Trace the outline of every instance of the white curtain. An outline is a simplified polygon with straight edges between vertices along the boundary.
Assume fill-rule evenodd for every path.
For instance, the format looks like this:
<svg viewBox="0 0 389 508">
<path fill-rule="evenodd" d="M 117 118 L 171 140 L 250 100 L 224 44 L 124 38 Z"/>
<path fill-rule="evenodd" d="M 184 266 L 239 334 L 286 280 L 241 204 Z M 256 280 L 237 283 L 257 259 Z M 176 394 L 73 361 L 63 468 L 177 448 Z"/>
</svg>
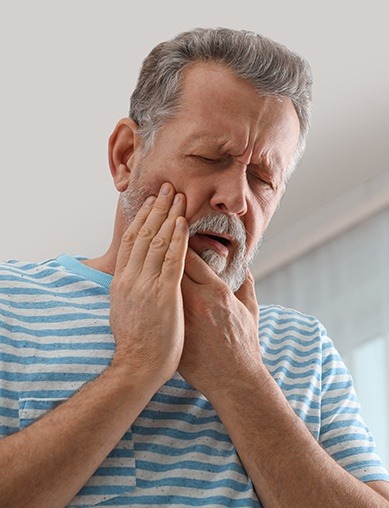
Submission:
<svg viewBox="0 0 389 508">
<path fill-rule="evenodd" d="M 261 304 L 273 303 L 296 309 L 315 316 L 322 322 L 353 375 L 364 417 L 376 438 L 378 451 L 389 468 L 389 354 L 389 207 L 381 212 L 331 240 L 271 274 L 256 281 L 256 289 L 258 300 Z"/>
</svg>

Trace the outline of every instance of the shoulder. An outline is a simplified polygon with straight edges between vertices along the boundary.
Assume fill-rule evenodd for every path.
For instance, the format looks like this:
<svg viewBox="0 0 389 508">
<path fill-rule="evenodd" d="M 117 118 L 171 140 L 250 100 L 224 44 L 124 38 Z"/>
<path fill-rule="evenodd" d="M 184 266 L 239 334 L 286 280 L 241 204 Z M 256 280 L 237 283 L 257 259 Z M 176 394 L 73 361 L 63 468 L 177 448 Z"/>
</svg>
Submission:
<svg viewBox="0 0 389 508">
<path fill-rule="evenodd" d="M 41 262 L 34 262 L 18 260 L 9 260 L 4 262 L 0 262 L 0 280 L 5 281 L 11 278 L 16 281 L 25 278 L 29 279 L 37 278 L 43 275 L 44 276 L 57 272 L 61 270 L 61 266 L 56 259 L 49 259 Z"/>
<path fill-rule="evenodd" d="M 303 313 L 297 310 L 276 305 L 260 306 L 259 335 L 263 352 L 265 357 L 290 359 L 297 362 L 305 364 L 310 361 L 318 367 L 326 363 L 328 359 L 340 359 L 337 351 L 332 341 L 328 336 L 325 328 L 319 319 L 311 315 Z"/>
<path fill-rule="evenodd" d="M 299 342 L 306 343 L 312 340 L 319 339 L 326 335 L 326 331 L 323 325 L 316 317 L 306 314 L 304 314 L 297 310 L 276 305 L 260 306 L 260 319 L 259 328 L 260 332 L 263 337 L 283 339 L 289 338 Z"/>
<path fill-rule="evenodd" d="M 36 291 L 48 290 L 49 288 L 53 289 L 58 286 L 63 284 L 68 274 L 56 259 L 49 259 L 41 262 L 34 262 L 15 260 L 11 260 L 4 263 L 0 263 L 0 295 L 11 297 L 18 295 L 22 292 L 31 294 Z"/>
</svg>

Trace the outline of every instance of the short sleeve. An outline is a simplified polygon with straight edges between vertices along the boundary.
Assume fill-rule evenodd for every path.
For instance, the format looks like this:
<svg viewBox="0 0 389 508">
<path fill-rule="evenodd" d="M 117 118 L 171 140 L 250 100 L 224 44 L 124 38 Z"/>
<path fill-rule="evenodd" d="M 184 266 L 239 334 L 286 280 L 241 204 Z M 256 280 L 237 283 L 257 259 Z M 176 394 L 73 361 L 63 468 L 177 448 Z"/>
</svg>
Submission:
<svg viewBox="0 0 389 508">
<path fill-rule="evenodd" d="M 327 336 L 326 330 L 322 327 L 322 370 L 321 403 L 321 422 L 319 442 L 322 446 L 332 457 L 338 463 L 351 474 L 363 482 L 374 481 L 389 481 L 389 476 L 380 458 L 377 454 L 374 439 L 361 416 L 361 410 L 353 384 L 351 375 L 343 362 L 332 341 Z"/>
</svg>

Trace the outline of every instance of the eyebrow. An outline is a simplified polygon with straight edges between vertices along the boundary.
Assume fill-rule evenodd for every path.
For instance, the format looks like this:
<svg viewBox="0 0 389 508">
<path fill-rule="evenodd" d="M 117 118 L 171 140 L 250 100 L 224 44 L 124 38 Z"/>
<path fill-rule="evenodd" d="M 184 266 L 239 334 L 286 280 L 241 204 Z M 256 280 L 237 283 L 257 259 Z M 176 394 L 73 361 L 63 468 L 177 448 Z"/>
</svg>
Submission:
<svg viewBox="0 0 389 508">
<path fill-rule="evenodd" d="M 228 140 L 223 140 L 219 138 L 214 138 L 209 135 L 197 135 L 191 137 L 190 141 L 183 147 L 187 150 L 199 148 L 203 148 L 216 149 L 220 151 L 226 150 L 224 148 Z"/>
<path fill-rule="evenodd" d="M 216 151 L 222 155 L 227 154 L 235 158 L 226 147 L 228 143 L 228 138 L 223 139 L 221 138 L 215 138 L 211 135 L 201 134 L 197 134 L 192 137 L 184 147 L 184 149 L 189 151 L 198 149 L 211 150 Z M 283 172 L 283 167 L 281 161 L 276 158 L 267 156 L 263 154 L 259 161 L 251 163 L 254 166 L 258 166 L 268 175 L 276 175 Z"/>
</svg>

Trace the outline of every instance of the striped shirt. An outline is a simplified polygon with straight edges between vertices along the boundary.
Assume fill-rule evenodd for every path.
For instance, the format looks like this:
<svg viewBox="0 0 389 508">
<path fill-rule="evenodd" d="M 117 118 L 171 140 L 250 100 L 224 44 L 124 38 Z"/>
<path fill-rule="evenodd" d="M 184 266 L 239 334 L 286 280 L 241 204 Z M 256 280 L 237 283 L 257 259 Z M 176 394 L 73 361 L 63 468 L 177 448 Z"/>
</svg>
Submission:
<svg viewBox="0 0 389 508">
<path fill-rule="evenodd" d="M 85 383 L 95 379 L 111 361 L 115 345 L 109 325 L 109 287 L 112 277 L 88 267 L 75 258 L 65 255 L 38 264 L 12 261 L 0 265 L 0 438 L 20 430 L 69 397 Z M 261 507 L 260 502 L 223 425 L 208 400 L 191 386 L 178 373 L 159 390 L 117 445 L 69 506 L 198 506 Z M 304 422 L 314 437 L 340 465 L 361 481 L 384 480 L 389 481 L 389 477 L 376 453 L 373 439 L 361 418 L 359 405 L 347 370 L 323 327 L 315 318 L 277 306 L 262 306 L 259 337 L 264 362 L 296 413 Z"/>
</svg>

